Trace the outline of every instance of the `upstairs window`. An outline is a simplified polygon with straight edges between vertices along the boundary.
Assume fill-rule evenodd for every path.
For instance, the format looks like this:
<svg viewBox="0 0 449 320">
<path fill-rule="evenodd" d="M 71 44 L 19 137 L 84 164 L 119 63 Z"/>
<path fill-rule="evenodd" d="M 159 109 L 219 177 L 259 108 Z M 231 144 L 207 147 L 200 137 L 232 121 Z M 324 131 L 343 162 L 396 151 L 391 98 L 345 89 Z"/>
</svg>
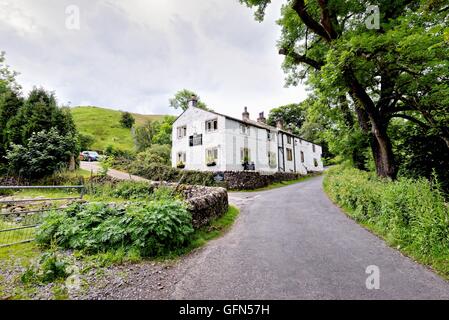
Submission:
<svg viewBox="0 0 449 320">
<path fill-rule="evenodd" d="M 315 146 L 316 145 L 312 144 L 312 149 L 315 154 L 316 151 Z"/>
<path fill-rule="evenodd" d="M 177 135 L 178 139 L 182 139 L 182 138 L 186 137 L 187 133 L 187 128 L 186 126 L 182 126 L 177 128 Z"/>
<path fill-rule="evenodd" d="M 250 127 L 248 125 L 242 124 L 240 126 L 240 130 L 242 134 L 249 135 L 250 133 Z"/>
<path fill-rule="evenodd" d="M 267 139 L 268 141 L 272 141 L 274 137 L 273 133 L 269 130 L 267 130 Z"/>
<path fill-rule="evenodd" d="M 287 161 L 291 161 L 293 160 L 293 156 L 292 149 L 288 148 L 286 149 L 287 153 Z"/>
<path fill-rule="evenodd" d="M 206 131 L 209 132 L 213 132 L 217 130 L 218 128 L 218 119 L 212 119 L 214 120 L 210 120 L 206 121 Z"/>
<path fill-rule="evenodd" d="M 189 137 L 189 146 L 195 146 L 202 145 L 202 134 L 197 134 Z"/>
<path fill-rule="evenodd" d="M 291 144 L 292 143 L 292 139 L 291 136 L 287 136 L 287 144 Z"/>
<path fill-rule="evenodd" d="M 301 162 L 304 163 L 305 162 L 304 157 L 304 152 L 302 151 L 300 152 L 301 158 Z"/>
</svg>

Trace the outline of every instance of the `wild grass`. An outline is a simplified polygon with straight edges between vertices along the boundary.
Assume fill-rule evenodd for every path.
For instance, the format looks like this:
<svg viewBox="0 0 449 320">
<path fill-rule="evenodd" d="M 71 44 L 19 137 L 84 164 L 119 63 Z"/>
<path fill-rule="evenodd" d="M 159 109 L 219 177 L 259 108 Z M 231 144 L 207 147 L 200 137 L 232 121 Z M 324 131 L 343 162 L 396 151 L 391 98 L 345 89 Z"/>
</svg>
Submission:
<svg viewBox="0 0 449 320">
<path fill-rule="evenodd" d="M 440 191 L 437 183 L 422 179 L 417 180 L 404 178 L 400 178 L 396 181 L 383 180 L 376 177 L 374 173 L 364 172 L 355 169 L 342 166 L 337 166 L 328 170 L 324 182 L 324 189 L 335 203 L 342 207 L 350 217 L 386 240 L 389 245 L 398 249 L 415 260 L 432 267 L 443 276 L 449 279 L 449 207 Z"/>
<path fill-rule="evenodd" d="M 94 137 L 95 141 L 90 149 L 102 151 L 111 144 L 116 149 L 131 151 L 134 149 L 134 144 L 131 129 L 123 128 L 120 124 L 121 111 L 89 106 L 80 106 L 71 109 L 72 115 L 76 125 L 80 133 L 90 135 Z M 133 114 L 136 121 L 135 125 L 138 126 L 142 125 L 146 120 L 159 120 L 164 117 L 161 115 L 151 115 Z"/>
</svg>

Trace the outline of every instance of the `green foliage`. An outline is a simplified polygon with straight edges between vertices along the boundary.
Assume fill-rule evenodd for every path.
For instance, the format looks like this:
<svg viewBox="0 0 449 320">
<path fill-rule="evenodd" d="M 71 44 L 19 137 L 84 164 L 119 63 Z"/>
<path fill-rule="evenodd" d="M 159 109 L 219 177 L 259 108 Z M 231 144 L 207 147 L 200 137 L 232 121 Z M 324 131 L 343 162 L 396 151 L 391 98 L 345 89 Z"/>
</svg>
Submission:
<svg viewBox="0 0 449 320">
<path fill-rule="evenodd" d="M 364 172 L 354 169 L 338 166 L 329 170 L 324 182 L 325 189 L 333 201 L 345 208 L 354 219 L 373 228 L 377 232 L 386 238 L 388 242 L 403 249 L 407 252 L 415 255 L 430 263 L 437 261 L 441 255 L 449 256 L 449 211 L 443 197 L 436 184 L 424 179 L 417 179 L 401 178 L 393 182 L 379 179 L 371 173 Z"/>
<path fill-rule="evenodd" d="M 171 116 L 165 116 L 162 120 L 154 121 L 146 121 L 144 125 L 137 127 L 134 133 L 134 141 L 136 149 L 139 153 L 150 147 L 154 144 L 167 145 L 171 145 L 172 127 L 175 117 Z"/>
<path fill-rule="evenodd" d="M 422 129 L 421 136 L 439 137 L 449 149 L 449 114 L 447 110 L 449 99 L 449 82 L 447 76 L 449 72 L 449 48 L 447 39 L 449 18 L 446 1 L 380 1 L 372 3 L 380 6 L 380 28 L 368 28 L 364 23 L 371 14 L 366 11 L 368 2 L 359 0 L 305 1 L 284 1 L 279 21 L 281 36 L 277 44 L 280 53 L 286 56 L 282 67 L 287 76 L 286 85 L 297 85 L 304 80 L 313 91 L 313 95 L 321 100 L 319 111 L 334 122 L 326 129 L 329 149 L 344 150 L 358 168 L 369 167 L 374 164 L 379 175 L 395 178 L 398 166 L 394 163 L 397 156 L 392 150 L 390 123 L 393 118 L 404 118 Z M 239 0 L 243 4 L 256 9 L 256 19 L 260 21 L 270 0 Z M 367 147 L 371 149 L 372 154 L 365 158 Z M 440 171 L 445 169 L 440 164 Z"/>
<path fill-rule="evenodd" d="M 100 162 L 100 169 L 98 173 L 101 177 L 103 177 L 107 176 L 109 170 L 112 166 L 114 162 L 114 157 L 112 156 L 105 156 Z"/>
<path fill-rule="evenodd" d="M 29 179 L 38 179 L 54 173 L 64 168 L 66 168 L 70 160 L 70 157 L 78 153 L 77 142 L 75 138 L 71 135 L 64 136 L 58 133 L 55 127 L 47 131 L 44 130 L 37 133 L 33 133 L 25 145 L 19 145 L 13 144 L 7 153 L 6 159 L 8 160 L 10 171 L 14 174 Z"/>
<path fill-rule="evenodd" d="M 295 134 L 298 134 L 300 129 L 305 121 L 305 113 L 306 103 L 302 103 L 298 104 L 290 104 L 278 107 L 278 108 L 271 109 L 267 121 L 267 123 L 275 127 L 278 120 L 282 120 L 285 126 L 289 126 Z"/>
<path fill-rule="evenodd" d="M 177 109 L 181 108 L 184 112 L 188 107 L 189 105 L 189 101 L 191 101 L 192 97 L 195 96 L 197 100 L 197 107 L 206 110 L 208 110 L 207 105 L 203 102 L 201 101 L 199 96 L 195 93 L 192 91 L 185 89 L 184 89 L 177 92 L 174 97 L 169 100 L 170 107 Z"/>
<path fill-rule="evenodd" d="M 39 244 L 48 245 L 53 241 L 61 247 L 81 250 L 91 253 L 105 252 L 122 248 L 126 251 L 132 250 L 137 251 L 143 257 L 160 255 L 168 251 L 185 245 L 193 231 L 191 216 L 187 210 L 185 204 L 178 200 L 168 199 L 142 202 L 135 202 L 128 204 L 107 204 L 103 203 L 75 204 L 61 212 L 54 211 L 47 214 L 42 225 L 38 229 L 36 237 Z"/>
<path fill-rule="evenodd" d="M 53 250 L 43 253 L 40 257 L 37 265 L 32 265 L 27 268 L 23 273 L 20 278 L 22 283 L 27 284 L 44 284 L 52 282 L 59 280 L 65 280 L 71 274 L 69 270 L 70 262 L 68 259 L 57 253 Z"/>
<path fill-rule="evenodd" d="M 121 114 L 120 123 L 122 127 L 130 129 L 134 125 L 135 121 L 135 119 L 130 112 L 122 112 Z"/>
<path fill-rule="evenodd" d="M 80 150 L 82 151 L 86 151 L 90 150 L 91 146 L 95 143 L 95 137 L 89 134 L 80 134 L 82 133 L 78 134 L 78 135 Z"/>
<path fill-rule="evenodd" d="M 135 161 L 131 164 L 131 171 L 135 172 L 145 170 L 145 167 L 153 163 L 167 165 L 171 163 L 171 145 L 153 145 L 144 151 L 137 154 Z"/>
<path fill-rule="evenodd" d="M 7 137 L 6 142 L 8 145 L 13 143 L 23 145 L 27 144 L 32 135 L 43 130 L 48 131 L 54 128 L 61 136 L 76 135 L 76 129 L 72 118 L 68 108 L 62 108 L 58 107 L 55 94 L 42 88 L 33 88 L 15 116 L 9 120 L 6 126 Z"/>
<path fill-rule="evenodd" d="M 120 198 L 128 200 L 149 199 L 153 191 L 153 189 L 148 182 L 127 181 L 123 181 L 110 186 L 106 185 L 99 189 L 100 193 L 104 196 L 116 198 Z"/>
<path fill-rule="evenodd" d="M 150 180 L 157 181 L 178 182 L 186 184 L 199 185 L 212 186 L 216 184 L 213 172 L 208 172 L 194 171 L 180 170 L 176 168 L 158 163 L 152 163 L 140 162 L 132 165 L 131 168 L 131 173 L 137 175 L 141 176 Z"/>
<path fill-rule="evenodd" d="M 23 103 L 23 99 L 20 94 L 20 86 L 18 86 L 15 80 L 16 73 L 12 72 L 5 63 L 4 53 L 0 52 L 0 125 L 0 155 L 6 154 L 8 136 L 7 129 L 7 124 L 17 113 Z M 0 158 L 0 166 L 3 166 L 5 160 L 1 155 Z"/>
</svg>

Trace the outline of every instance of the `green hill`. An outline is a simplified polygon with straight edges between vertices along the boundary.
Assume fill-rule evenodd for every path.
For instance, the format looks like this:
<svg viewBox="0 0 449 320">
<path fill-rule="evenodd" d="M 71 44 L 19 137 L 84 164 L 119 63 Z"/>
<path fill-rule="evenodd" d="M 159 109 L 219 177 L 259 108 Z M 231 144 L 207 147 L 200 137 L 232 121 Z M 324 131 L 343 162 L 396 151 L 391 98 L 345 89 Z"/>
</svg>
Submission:
<svg viewBox="0 0 449 320">
<path fill-rule="evenodd" d="M 90 149 L 102 151 L 109 145 L 112 145 L 114 148 L 124 150 L 132 150 L 134 146 L 131 130 L 126 128 L 121 127 L 119 122 L 121 117 L 121 112 L 116 110 L 109 109 L 90 106 L 79 106 L 71 109 L 72 115 L 79 132 L 83 134 L 88 134 L 94 137 L 95 141 Z M 165 115 L 148 115 L 136 114 L 132 113 L 136 121 L 135 125 L 137 126 L 141 125 L 148 120 L 161 120 Z"/>
</svg>

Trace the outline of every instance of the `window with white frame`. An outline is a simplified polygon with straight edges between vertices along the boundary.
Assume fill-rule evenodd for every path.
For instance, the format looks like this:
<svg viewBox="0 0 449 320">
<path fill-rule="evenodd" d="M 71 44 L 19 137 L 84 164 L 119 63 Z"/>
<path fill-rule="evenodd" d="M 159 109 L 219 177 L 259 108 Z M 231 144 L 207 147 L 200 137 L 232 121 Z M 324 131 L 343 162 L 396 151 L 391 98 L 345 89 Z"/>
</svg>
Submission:
<svg viewBox="0 0 449 320">
<path fill-rule="evenodd" d="M 287 144 L 291 144 L 292 142 L 292 137 L 291 136 L 287 136 Z"/>
<path fill-rule="evenodd" d="M 186 153 L 184 152 L 178 152 L 177 155 L 177 162 L 180 163 L 180 162 L 185 163 L 186 161 Z"/>
<path fill-rule="evenodd" d="M 292 149 L 288 148 L 286 148 L 287 154 L 287 161 L 292 161 L 293 159 L 293 154 Z"/>
<path fill-rule="evenodd" d="M 206 131 L 209 132 L 213 132 L 217 130 L 218 128 L 218 119 L 214 119 L 206 121 Z"/>
<path fill-rule="evenodd" d="M 318 160 L 314 158 L 313 160 L 314 162 L 314 166 L 317 167 L 318 167 L 319 163 L 318 165 Z"/>
<path fill-rule="evenodd" d="M 268 154 L 268 163 L 270 168 L 276 168 L 277 164 L 277 158 L 276 160 L 277 156 L 275 152 L 273 152 L 269 151 Z"/>
<path fill-rule="evenodd" d="M 251 153 L 249 148 L 241 148 L 241 162 L 244 163 L 249 163 L 251 160 Z"/>
<path fill-rule="evenodd" d="M 177 135 L 178 139 L 181 139 L 187 136 L 187 127 L 185 126 L 181 126 L 177 128 Z"/>
<path fill-rule="evenodd" d="M 305 161 L 304 156 L 304 152 L 302 151 L 300 152 L 301 158 L 301 162 L 304 163 Z"/>
<path fill-rule="evenodd" d="M 242 134 L 249 135 L 250 133 L 250 127 L 248 125 L 242 124 L 240 126 L 240 130 Z"/>
<path fill-rule="evenodd" d="M 312 144 L 312 149 L 315 154 L 316 151 L 315 146 L 316 145 Z"/>
<path fill-rule="evenodd" d="M 217 163 L 218 159 L 218 148 L 214 147 L 215 148 L 210 148 L 206 149 L 206 163 L 208 164 Z"/>
</svg>

